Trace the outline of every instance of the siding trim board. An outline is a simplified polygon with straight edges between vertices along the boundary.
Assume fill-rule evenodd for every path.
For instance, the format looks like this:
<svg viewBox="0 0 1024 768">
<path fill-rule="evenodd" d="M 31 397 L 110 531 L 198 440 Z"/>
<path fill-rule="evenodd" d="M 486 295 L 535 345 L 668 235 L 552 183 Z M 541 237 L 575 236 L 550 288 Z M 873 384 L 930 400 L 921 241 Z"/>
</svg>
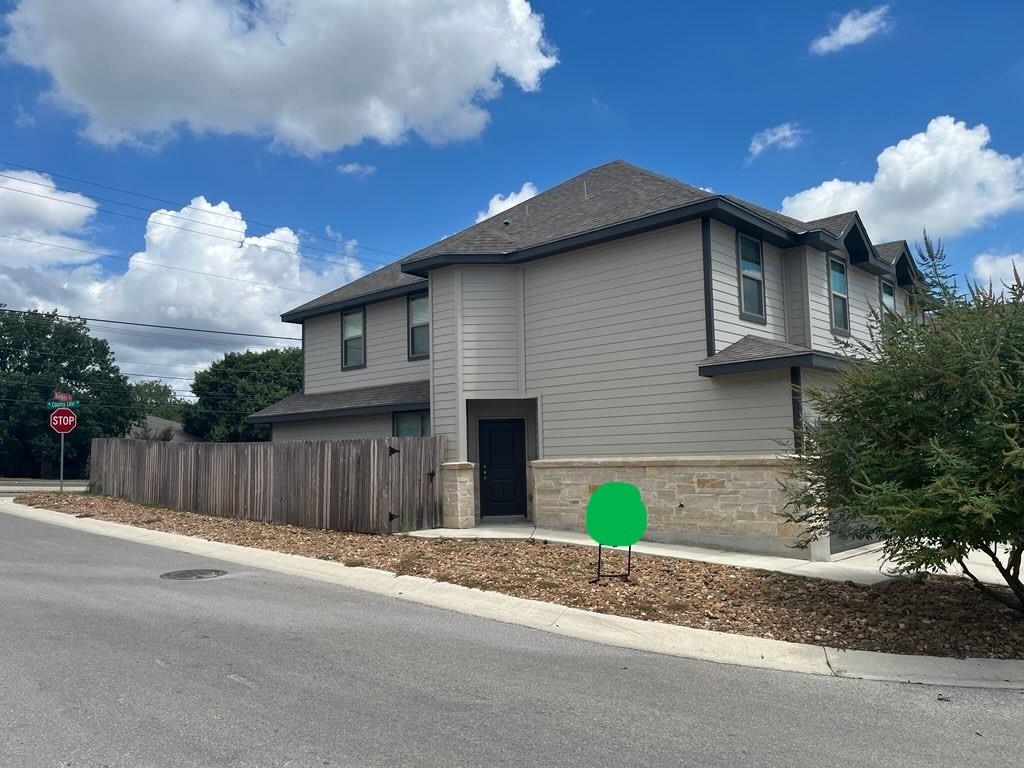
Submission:
<svg viewBox="0 0 1024 768">
<path fill-rule="evenodd" d="M 716 352 L 714 309 L 714 302 L 712 282 L 712 264 L 711 221 L 706 216 L 701 219 L 702 257 L 704 305 L 704 312 L 707 355 L 712 357 Z"/>
<path fill-rule="evenodd" d="M 803 422 L 803 408 L 801 370 L 800 366 L 794 366 L 790 368 L 790 380 L 792 391 L 792 405 L 794 440 L 794 449 L 797 454 L 802 454 L 803 450 L 803 438 L 802 434 Z"/>
</svg>

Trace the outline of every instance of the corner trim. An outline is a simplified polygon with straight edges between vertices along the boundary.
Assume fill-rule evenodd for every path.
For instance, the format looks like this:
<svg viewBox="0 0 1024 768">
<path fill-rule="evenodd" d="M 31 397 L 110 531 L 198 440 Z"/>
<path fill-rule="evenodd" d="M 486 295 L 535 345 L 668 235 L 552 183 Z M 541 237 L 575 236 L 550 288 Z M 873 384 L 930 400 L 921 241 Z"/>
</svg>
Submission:
<svg viewBox="0 0 1024 768">
<path fill-rule="evenodd" d="M 712 270 L 711 221 L 709 217 L 705 216 L 701 219 L 702 254 L 704 310 L 706 345 L 707 355 L 712 357 L 716 352 L 716 342 L 715 338 Z"/>
<path fill-rule="evenodd" d="M 801 368 L 797 366 L 790 367 L 790 381 L 792 392 L 792 413 L 794 436 L 794 449 L 797 454 L 803 454 L 803 437 L 802 433 L 803 423 L 802 379 Z"/>
</svg>

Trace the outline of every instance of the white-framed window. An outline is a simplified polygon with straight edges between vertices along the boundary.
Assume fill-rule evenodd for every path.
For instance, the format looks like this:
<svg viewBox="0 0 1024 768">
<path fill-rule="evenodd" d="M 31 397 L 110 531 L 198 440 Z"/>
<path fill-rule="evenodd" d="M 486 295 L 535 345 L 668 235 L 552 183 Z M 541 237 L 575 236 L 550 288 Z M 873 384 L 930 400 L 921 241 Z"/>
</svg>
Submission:
<svg viewBox="0 0 1024 768">
<path fill-rule="evenodd" d="M 849 286 L 848 281 L 848 267 L 844 259 L 834 257 L 830 257 L 829 265 L 830 314 L 833 333 L 841 335 L 849 335 L 850 330 Z"/>
<path fill-rule="evenodd" d="M 420 437 L 430 436 L 430 416 L 429 411 L 408 411 L 406 412 L 394 412 L 394 418 L 393 433 L 395 437 Z"/>
<path fill-rule="evenodd" d="M 365 307 L 354 310 L 342 312 L 342 370 L 366 367 Z"/>
<path fill-rule="evenodd" d="M 765 281 L 762 242 L 743 234 L 738 234 L 737 243 L 738 258 L 739 304 L 741 318 L 762 323 L 766 323 L 765 298 Z"/>
<path fill-rule="evenodd" d="M 892 281 L 884 279 L 880 279 L 880 302 L 883 310 L 893 314 L 897 313 L 896 300 L 896 286 Z"/>
<path fill-rule="evenodd" d="M 414 360 L 425 359 L 429 357 L 430 314 L 428 294 L 423 293 L 409 296 L 407 308 L 408 322 L 408 360 Z"/>
</svg>

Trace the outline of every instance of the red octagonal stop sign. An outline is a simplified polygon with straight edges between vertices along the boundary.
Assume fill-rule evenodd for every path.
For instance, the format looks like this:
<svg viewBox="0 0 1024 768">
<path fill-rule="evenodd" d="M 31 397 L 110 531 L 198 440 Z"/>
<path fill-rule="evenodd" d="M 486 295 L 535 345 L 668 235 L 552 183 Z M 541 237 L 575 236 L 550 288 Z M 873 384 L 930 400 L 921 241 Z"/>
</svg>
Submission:
<svg viewBox="0 0 1024 768">
<path fill-rule="evenodd" d="M 62 434 L 69 433 L 74 430 L 77 425 L 77 416 L 71 409 L 64 407 L 55 409 L 51 414 L 49 422 L 52 429 L 56 432 Z"/>
</svg>

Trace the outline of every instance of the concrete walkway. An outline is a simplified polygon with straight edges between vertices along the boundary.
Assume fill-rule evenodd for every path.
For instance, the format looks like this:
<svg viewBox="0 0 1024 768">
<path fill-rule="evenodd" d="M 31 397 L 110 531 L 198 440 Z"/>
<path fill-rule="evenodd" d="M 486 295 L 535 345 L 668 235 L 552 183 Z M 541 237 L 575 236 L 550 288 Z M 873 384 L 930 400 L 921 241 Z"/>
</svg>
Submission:
<svg viewBox="0 0 1024 768">
<path fill-rule="evenodd" d="M 831 562 L 814 562 L 793 558 L 733 552 L 681 545 L 662 544 L 643 541 L 633 547 L 633 551 L 640 554 L 656 555 L 725 565 L 760 569 L 801 576 L 869 585 L 885 581 L 893 577 L 881 553 L 881 544 L 874 544 L 837 554 Z M 533 538 L 550 542 L 596 547 L 596 543 L 587 535 L 581 533 L 536 527 L 527 523 L 484 523 L 473 528 L 461 529 L 442 528 L 412 532 L 410 535 L 428 538 L 491 538 L 524 539 Z M 979 580 L 995 584 L 1004 584 L 997 570 L 982 553 L 967 558 Z"/>
</svg>

